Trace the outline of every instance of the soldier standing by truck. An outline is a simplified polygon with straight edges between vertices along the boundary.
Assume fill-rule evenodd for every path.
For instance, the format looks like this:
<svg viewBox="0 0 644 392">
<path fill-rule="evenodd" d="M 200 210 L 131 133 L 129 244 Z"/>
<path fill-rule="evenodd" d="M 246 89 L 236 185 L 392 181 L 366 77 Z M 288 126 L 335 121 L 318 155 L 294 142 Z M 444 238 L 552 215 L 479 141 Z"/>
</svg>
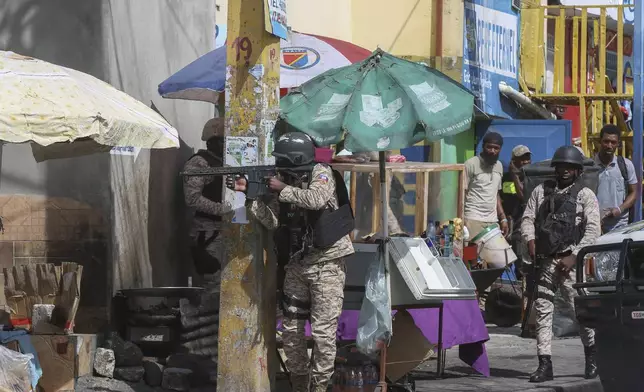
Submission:
<svg viewBox="0 0 644 392">
<path fill-rule="evenodd" d="M 583 156 L 574 146 L 565 146 L 557 149 L 551 162 L 555 169 L 556 180 L 549 180 L 535 188 L 528 200 L 521 224 L 521 232 L 528 245 L 529 253 L 534 262 L 538 290 L 535 302 L 536 318 L 537 348 L 539 363 L 537 370 L 530 377 L 531 382 L 538 383 L 554 379 L 551 357 L 551 347 L 555 292 L 559 289 L 565 302 L 568 306 L 574 307 L 574 298 L 577 294 L 573 287 L 574 280 L 571 276 L 578 252 L 585 246 L 591 245 L 601 233 L 601 222 L 597 198 L 591 190 L 585 187 L 581 178 L 583 167 Z M 585 377 L 589 379 L 597 377 L 597 367 L 595 361 L 595 350 L 594 333 L 592 329 L 582 327 L 580 332 L 585 354 Z"/>
</svg>

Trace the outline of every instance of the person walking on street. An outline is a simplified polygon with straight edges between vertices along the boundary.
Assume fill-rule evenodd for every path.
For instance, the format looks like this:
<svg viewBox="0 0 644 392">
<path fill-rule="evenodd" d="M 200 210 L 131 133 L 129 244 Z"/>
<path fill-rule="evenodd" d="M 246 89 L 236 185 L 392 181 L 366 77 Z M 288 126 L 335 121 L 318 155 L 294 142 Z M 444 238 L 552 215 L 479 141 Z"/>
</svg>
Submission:
<svg viewBox="0 0 644 392">
<path fill-rule="evenodd" d="M 509 230 L 508 220 L 503 209 L 501 196 L 503 171 L 502 165 L 499 161 L 499 154 L 503 145 L 503 138 L 498 132 L 487 132 L 483 139 L 483 149 L 479 155 L 468 159 L 465 163 L 465 189 L 464 222 L 472 238 L 488 226 L 498 223 L 505 236 Z"/>
<path fill-rule="evenodd" d="M 334 370 L 337 326 L 343 303 L 346 271 L 344 258 L 355 252 L 348 234 L 353 230 L 353 216 L 342 216 L 338 219 L 328 219 L 323 223 L 324 214 L 342 213 L 340 207 L 348 203 L 348 195 L 341 175 L 325 164 L 314 164 L 315 147 L 310 137 L 302 132 L 290 132 L 281 136 L 275 144 L 273 153 L 278 167 L 295 167 L 312 166 L 309 172 L 284 173 L 283 180 L 275 177 L 268 179 L 268 187 L 277 196 L 277 200 L 251 200 L 246 203 L 250 214 L 269 230 L 286 230 L 297 235 L 287 235 L 286 240 L 275 239 L 276 243 L 287 242 L 295 236 L 295 242 L 289 245 L 294 251 L 286 255 L 278 253 L 278 259 L 287 258 L 286 272 L 283 285 L 282 306 L 284 315 L 282 336 L 293 392 L 308 392 L 310 383 L 312 392 L 326 392 Z M 311 325 L 311 332 L 314 343 L 312 364 L 309 359 L 305 334 L 305 324 L 308 319 Z M 242 177 L 234 180 L 228 179 L 228 185 L 237 191 L 247 192 L 247 181 Z M 331 220 L 333 225 L 325 225 Z"/>
<path fill-rule="evenodd" d="M 559 288 L 566 304 L 574 308 L 574 297 L 578 294 L 572 287 L 574 280 L 574 269 L 578 252 L 584 247 L 592 244 L 601 233 L 601 224 L 598 201 L 594 193 L 588 188 L 584 186 L 581 178 L 583 167 L 583 156 L 574 146 L 563 146 L 556 150 L 550 164 L 555 168 L 556 180 L 548 180 L 534 189 L 527 203 L 521 224 L 521 231 L 535 265 L 538 288 L 537 296 L 535 301 L 536 319 L 537 349 L 539 364 L 538 369 L 529 377 L 531 382 L 539 383 L 553 379 L 553 367 L 551 359 L 551 343 L 555 293 Z M 585 354 L 585 378 L 590 379 L 597 376 L 595 357 L 594 330 L 582 327 L 580 332 Z"/>
<path fill-rule="evenodd" d="M 629 215 L 637 196 L 636 186 L 637 182 L 634 165 L 629 159 L 615 155 L 621 141 L 621 133 L 617 126 L 610 124 L 603 127 L 600 132 L 600 149 L 593 159 L 601 167 L 597 196 L 601 212 L 602 222 L 602 229 L 604 233 L 629 224 Z"/>
</svg>

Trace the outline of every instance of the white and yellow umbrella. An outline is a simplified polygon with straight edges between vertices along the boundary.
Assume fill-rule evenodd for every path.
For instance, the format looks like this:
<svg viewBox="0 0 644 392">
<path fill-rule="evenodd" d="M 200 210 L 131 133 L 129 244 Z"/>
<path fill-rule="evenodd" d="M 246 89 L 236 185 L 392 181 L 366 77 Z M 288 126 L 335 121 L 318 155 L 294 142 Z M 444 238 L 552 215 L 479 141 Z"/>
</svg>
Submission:
<svg viewBox="0 0 644 392">
<path fill-rule="evenodd" d="M 67 143 L 82 139 L 91 139 L 100 145 L 147 148 L 179 148 L 178 132 L 162 116 L 146 105 L 97 78 L 81 72 L 11 52 L 0 51 L 0 141 L 15 143 L 33 142 L 43 146 L 59 143 Z"/>
</svg>

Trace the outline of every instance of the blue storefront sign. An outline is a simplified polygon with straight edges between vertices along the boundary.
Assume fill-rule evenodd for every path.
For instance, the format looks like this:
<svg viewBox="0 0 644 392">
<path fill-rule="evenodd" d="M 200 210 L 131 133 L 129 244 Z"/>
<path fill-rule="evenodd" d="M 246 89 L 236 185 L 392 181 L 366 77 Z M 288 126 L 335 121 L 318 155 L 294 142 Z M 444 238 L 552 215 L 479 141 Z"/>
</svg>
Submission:
<svg viewBox="0 0 644 392">
<path fill-rule="evenodd" d="M 476 97 L 476 105 L 483 111 L 490 115 L 508 118 L 512 117 L 516 107 L 500 95 L 498 88 L 499 82 L 503 82 L 518 90 L 519 40 L 519 21 L 516 11 L 512 9 L 511 0 L 465 0 L 464 47 L 463 72 L 462 79 L 464 86 L 469 87 Z"/>
</svg>

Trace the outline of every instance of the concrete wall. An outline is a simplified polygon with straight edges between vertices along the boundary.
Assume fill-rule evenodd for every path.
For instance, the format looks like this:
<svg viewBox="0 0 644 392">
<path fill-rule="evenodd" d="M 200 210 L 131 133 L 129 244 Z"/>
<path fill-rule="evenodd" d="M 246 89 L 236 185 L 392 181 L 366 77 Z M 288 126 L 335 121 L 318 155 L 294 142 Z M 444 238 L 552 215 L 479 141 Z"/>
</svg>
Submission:
<svg viewBox="0 0 644 392">
<path fill-rule="evenodd" d="M 202 127 L 214 112 L 213 106 L 205 103 L 165 100 L 157 95 L 157 85 L 174 72 L 213 48 L 215 6 L 212 0 L 136 0 L 0 0 L 0 49 L 13 51 L 83 71 L 108 82 L 147 104 L 154 102 L 161 112 L 179 131 L 182 141 L 181 149 L 158 151 L 141 151 L 136 157 L 112 155 L 104 153 L 82 157 L 59 159 L 36 163 L 30 145 L 6 145 L 2 147 L 0 174 L 0 211 L 6 231 L 0 238 L 0 266 L 5 267 L 26 262 L 59 261 L 75 261 L 85 264 L 82 304 L 104 307 L 112 289 L 184 283 L 191 264 L 185 252 L 186 222 L 178 170 L 194 149 L 202 146 Z"/>
<path fill-rule="evenodd" d="M 373 50 L 379 47 L 392 54 L 400 56 L 411 56 L 423 58 L 429 58 L 432 54 L 431 50 L 432 44 L 432 8 L 433 0 L 397 0 L 393 2 L 389 0 L 352 0 L 352 42 L 368 49 Z"/>
</svg>

